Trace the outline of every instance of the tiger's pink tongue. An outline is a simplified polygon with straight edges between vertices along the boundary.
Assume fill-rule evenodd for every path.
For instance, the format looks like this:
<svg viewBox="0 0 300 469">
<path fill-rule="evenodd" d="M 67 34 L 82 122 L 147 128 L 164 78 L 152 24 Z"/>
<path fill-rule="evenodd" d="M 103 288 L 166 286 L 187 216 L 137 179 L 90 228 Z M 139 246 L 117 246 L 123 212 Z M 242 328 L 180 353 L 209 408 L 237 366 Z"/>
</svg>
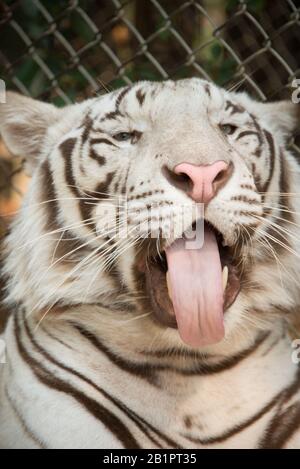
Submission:
<svg viewBox="0 0 300 469">
<path fill-rule="evenodd" d="M 180 336 L 184 342 L 193 347 L 198 347 L 219 342 L 224 336 L 223 306 L 222 270 L 218 246 L 214 232 L 210 228 L 205 227 L 203 246 L 199 249 L 186 249 L 184 239 L 177 239 L 166 251 L 168 266 L 168 273 L 173 305 Z"/>
</svg>

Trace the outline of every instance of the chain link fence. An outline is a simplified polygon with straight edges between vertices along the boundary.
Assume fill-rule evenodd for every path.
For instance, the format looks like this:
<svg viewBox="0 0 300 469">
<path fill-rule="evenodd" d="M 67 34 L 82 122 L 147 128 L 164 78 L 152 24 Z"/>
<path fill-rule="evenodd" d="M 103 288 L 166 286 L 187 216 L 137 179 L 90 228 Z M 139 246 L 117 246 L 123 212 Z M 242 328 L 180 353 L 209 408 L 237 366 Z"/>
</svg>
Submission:
<svg viewBox="0 0 300 469">
<path fill-rule="evenodd" d="M 290 97 L 293 80 L 300 76 L 300 13 L 299 2 L 288 0 L 251 0 L 247 1 L 225 0 L 65 0 L 55 2 L 51 0 L 13 0 L 4 2 L 0 1 L 0 77 L 6 82 L 7 88 L 17 90 L 24 94 L 53 102 L 59 106 L 114 89 L 141 79 L 156 80 L 197 76 L 212 80 L 225 87 L 246 90 L 258 99 L 276 99 Z M 0 230 L 4 228 L 10 214 L 17 210 L 28 182 L 22 170 L 21 158 L 11 157 L 0 139 Z M 298 146 L 293 141 L 293 148 L 300 153 Z"/>
</svg>

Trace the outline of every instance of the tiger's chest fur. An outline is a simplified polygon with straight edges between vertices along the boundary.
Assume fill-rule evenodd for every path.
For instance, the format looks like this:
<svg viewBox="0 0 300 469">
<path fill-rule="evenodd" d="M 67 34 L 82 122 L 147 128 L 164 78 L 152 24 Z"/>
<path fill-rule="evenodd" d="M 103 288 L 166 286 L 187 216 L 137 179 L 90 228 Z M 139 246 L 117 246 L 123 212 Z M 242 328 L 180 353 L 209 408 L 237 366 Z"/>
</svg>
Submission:
<svg viewBox="0 0 300 469">
<path fill-rule="evenodd" d="M 296 126 L 296 109 L 292 103 L 257 103 L 246 95 L 226 92 L 205 81 L 194 79 L 176 82 L 152 83 L 145 82 L 63 109 L 9 93 L 7 104 L 0 107 L 0 130 L 11 152 L 27 154 L 27 166 L 33 173 L 31 187 L 7 237 L 3 273 L 7 281 L 7 302 L 13 310 L 3 337 L 6 344 L 6 363 L 1 365 L 0 400 L 0 447 L 37 448 L 263 448 L 300 447 L 300 376 L 288 333 L 289 316 L 299 314 L 298 211 L 297 185 L 299 181 L 298 163 L 286 147 L 286 136 Z M 195 253 L 188 253 L 179 240 L 199 218 L 198 203 L 204 223 L 204 246 Z M 215 266 L 203 262 L 202 280 L 198 288 L 195 264 L 206 256 Z M 222 321 L 214 309 L 220 298 L 220 273 L 223 267 Z M 194 316 L 193 301 L 201 303 L 198 315 Z M 213 279 L 201 290 L 208 276 Z M 155 237 L 148 227 L 155 227 Z"/>
<path fill-rule="evenodd" d="M 27 321 L 8 326 L 7 337 L 9 343 L 8 358 L 1 381 L 2 400 L 1 415 L 1 446 L 6 447 L 69 448 L 268 448 L 299 446 L 299 435 L 296 430 L 299 423 L 299 372 L 285 364 L 291 360 L 289 343 L 284 335 L 262 336 L 253 344 L 227 361 L 207 360 L 199 366 L 195 366 L 195 360 L 187 359 L 185 365 L 173 359 L 173 365 L 165 360 L 146 360 L 141 352 L 130 358 L 118 354 L 97 336 L 75 322 L 68 328 L 63 326 L 60 331 L 45 326 L 34 339 Z M 17 350 L 12 350 L 15 340 Z"/>
</svg>

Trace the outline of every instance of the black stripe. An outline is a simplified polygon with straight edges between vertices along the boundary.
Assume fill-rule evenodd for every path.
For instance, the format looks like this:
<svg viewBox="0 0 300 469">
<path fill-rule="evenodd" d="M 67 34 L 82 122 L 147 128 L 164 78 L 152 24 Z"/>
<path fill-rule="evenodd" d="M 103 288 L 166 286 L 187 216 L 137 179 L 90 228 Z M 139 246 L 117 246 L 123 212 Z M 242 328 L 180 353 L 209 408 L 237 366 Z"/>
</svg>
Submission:
<svg viewBox="0 0 300 469">
<path fill-rule="evenodd" d="M 108 173 L 105 180 L 98 185 L 95 191 L 87 191 L 82 194 L 77 185 L 74 177 L 71 157 L 76 143 L 78 139 L 72 138 L 65 140 L 60 146 L 60 149 L 65 162 L 65 178 L 67 183 L 75 197 L 80 199 L 78 202 L 81 215 L 83 221 L 88 220 L 91 216 L 94 206 L 91 204 L 87 204 L 85 200 L 81 199 L 89 196 L 93 199 L 101 200 L 108 197 L 107 190 L 115 172 Z M 96 225 L 91 223 L 89 225 L 94 232 L 96 231 Z M 101 192 L 103 194 L 98 194 Z"/>
<path fill-rule="evenodd" d="M 184 376 L 203 376 L 217 373 L 231 369 L 253 353 L 266 339 L 269 335 L 269 332 L 263 334 L 256 340 L 252 346 L 235 355 L 213 365 L 209 365 L 204 363 L 198 364 L 192 369 L 180 369 L 166 364 L 140 363 L 125 360 L 120 356 L 115 355 L 110 349 L 101 342 L 99 338 L 82 326 L 76 323 L 72 323 L 79 333 L 92 343 L 95 347 L 107 356 L 110 361 L 123 370 L 130 373 L 146 379 L 152 384 L 158 385 L 158 378 L 155 372 L 164 371 L 171 371 Z"/>
<path fill-rule="evenodd" d="M 63 261 L 68 261 L 68 256 L 65 256 L 70 252 L 75 250 L 78 255 L 84 250 L 79 247 L 84 243 L 80 238 L 76 237 L 67 230 L 64 229 L 59 220 L 59 207 L 55 185 L 52 172 L 50 167 L 50 163 L 47 158 L 41 165 L 40 169 L 41 181 L 41 201 L 43 204 L 46 217 L 45 231 L 49 233 L 55 231 L 58 237 L 62 236 L 61 238 L 56 244 L 55 260 L 63 258 Z M 83 249 L 85 250 L 89 250 L 88 246 Z"/>
<path fill-rule="evenodd" d="M 263 145 L 262 130 L 257 121 L 255 116 L 251 114 L 250 115 L 250 116 L 255 127 L 258 135 L 259 144 L 259 148 L 262 148 Z M 260 154 L 258 152 L 256 156 L 258 156 L 259 158 Z"/>
<path fill-rule="evenodd" d="M 231 109 L 231 110 L 230 114 L 241 113 L 245 112 L 245 110 L 240 104 L 236 104 L 228 100 L 226 102 L 225 110 L 227 110 Z"/>
<path fill-rule="evenodd" d="M 272 423 L 268 429 L 269 434 L 268 438 L 267 438 L 260 443 L 260 447 L 264 449 L 279 449 L 283 447 L 293 436 L 300 428 L 300 403 L 298 403 L 290 406 L 278 417 L 278 421 L 274 419 Z"/>
<path fill-rule="evenodd" d="M 122 444 L 126 449 L 135 449 L 140 447 L 136 440 L 129 430 L 119 418 L 108 409 L 93 399 L 87 396 L 78 390 L 69 383 L 49 373 L 47 369 L 39 362 L 30 355 L 24 346 L 20 338 L 21 334 L 19 322 L 16 314 L 14 317 L 14 326 L 15 334 L 18 350 L 22 358 L 29 366 L 39 381 L 50 388 L 71 396 L 80 403 L 83 407 L 106 427 Z M 29 336 L 30 340 L 36 348 L 40 347 L 36 343 L 33 338 Z M 63 365 L 60 367 L 75 374 L 76 374 L 75 370 L 69 369 Z M 43 351 L 49 361 L 53 358 L 44 351 Z M 29 331 L 28 326 L 25 330 Z"/>
<path fill-rule="evenodd" d="M 119 147 L 109 140 L 105 138 L 93 138 L 90 140 L 90 144 L 92 145 L 101 144 L 105 144 L 113 146 L 117 148 Z"/>
<path fill-rule="evenodd" d="M 92 195 L 100 200 L 108 198 L 109 194 L 108 193 L 109 187 L 112 181 L 115 174 L 115 172 L 110 172 L 108 173 L 107 174 L 105 180 L 100 183 L 99 183 L 94 192 L 90 192 L 90 195 Z"/>
<path fill-rule="evenodd" d="M 90 158 L 94 159 L 100 166 L 104 165 L 106 162 L 106 158 L 102 156 L 97 154 L 95 150 L 92 148 L 90 148 L 90 152 L 89 154 Z"/>
<path fill-rule="evenodd" d="M 72 159 L 72 153 L 74 149 L 77 142 L 77 138 L 69 138 L 60 144 L 60 150 L 64 159 L 65 165 L 65 179 L 70 189 L 75 197 L 78 198 L 84 197 L 83 196 L 78 187 L 75 180 L 73 172 Z M 88 219 L 88 211 L 87 207 L 82 200 L 78 201 L 83 220 Z"/>
<path fill-rule="evenodd" d="M 122 101 L 127 94 L 131 89 L 131 86 L 128 86 L 122 90 L 119 94 L 116 100 L 116 112 L 120 111 L 119 110 L 120 105 Z"/>
<path fill-rule="evenodd" d="M 259 174 L 257 173 L 257 169 L 255 163 L 252 163 L 251 166 L 251 168 L 255 184 L 256 189 L 260 192 L 264 191 L 263 190 L 262 184 L 261 182 L 261 178 Z"/>
<path fill-rule="evenodd" d="M 184 370 L 180 371 L 181 374 L 186 375 L 210 375 L 221 372 L 226 371 L 234 367 L 253 353 L 260 347 L 270 334 L 269 332 L 260 335 L 253 345 L 237 354 L 216 364 L 212 365 L 201 364 L 197 370 Z"/>
<path fill-rule="evenodd" d="M 54 231 L 57 227 L 57 221 L 59 210 L 57 200 L 57 196 L 52 173 L 48 159 L 43 161 L 40 167 L 41 178 L 41 182 L 40 186 L 42 195 L 41 200 L 43 202 L 47 202 L 46 206 L 47 214 L 47 222 L 46 227 L 47 231 Z"/>
<path fill-rule="evenodd" d="M 253 131 L 247 130 L 248 131 L 243 131 L 237 136 L 236 141 L 246 136 L 253 135 L 257 137 L 258 139 L 259 137 L 259 135 L 257 131 Z"/>
<path fill-rule="evenodd" d="M 247 428 L 264 416 L 268 412 L 275 406 L 281 396 L 282 392 L 279 393 L 259 411 L 245 421 L 236 425 L 232 428 L 228 429 L 221 434 L 216 436 L 203 438 L 194 438 L 187 435 L 181 435 L 183 436 L 193 443 L 197 444 L 206 445 L 210 445 L 223 442 L 239 433 Z"/>
<path fill-rule="evenodd" d="M 281 401 L 279 405 L 279 409 L 276 414 L 272 419 L 259 443 L 258 447 L 264 449 L 277 449 L 282 448 L 289 439 L 293 436 L 295 432 L 299 430 L 300 424 L 300 401 L 289 406 L 286 406 L 289 400 L 297 393 L 299 393 L 300 385 L 300 368 L 299 368 L 294 381 L 282 394 L 283 394 Z M 286 410 L 282 410 L 284 406 Z"/>
<path fill-rule="evenodd" d="M 157 378 L 155 374 L 155 370 L 151 365 L 132 362 L 126 360 L 120 356 L 118 356 L 105 345 L 101 342 L 99 338 L 89 331 L 82 326 L 76 323 L 72 323 L 73 327 L 98 350 L 105 355 L 106 355 L 109 360 L 119 368 L 126 372 L 140 377 L 145 379 L 152 384 L 157 384 Z"/>
<path fill-rule="evenodd" d="M 118 118 L 116 117 L 120 117 L 124 115 L 120 112 L 120 105 L 122 101 L 126 95 L 131 89 L 130 85 L 121 91 L 117 97 L 115 105 L 116 106 L 114 111 L 109 112 L 105 114 L 101 121 L 102 122 L 106 120 L 114 120 Z"/>
<path fill-rule="evenodd" d="M 143 105 L 145 98 L 146 95 L 145 92 L 142 91 L 142 89 L 138 89 L 136 92 L 136 97 L 141 107 Z"/>
<path fill-rule="evenodd" d="M 106 120 L 113 120 L 118 119 L 116 118 L 122 116 L 122 113 L 118 111 L 113 111 L 111 112 L 106 113 L 102 119 L 101 118 L 101 122 L 105 121 Z"/>
<path fill-rule="evenodd" d="M 205 359 L 209 359 L 211 357 L 207 354 L 195 351 L 186 350 L 179 348 L 173 347 L 175 348 L 170 348 L 154 350 L 146 350 L 142 349 L 138 351 L 140 354 L 148 357 L 157 358 L 182 358 L 180 359 L 188 358 L 201 360 Z"/>
<path fill-rule="evenodd" d="M 81 137 L 82 145 L 86 142 L 89 137 L 93 125 L 93 121 L 89 115 L 86 115 L 86 116 L 82 125 L 82 126 L 84 129 Z"/>
<path fill-rule="evenodd" d="M 206 93 L 209 97 L 211 97 L 211 93 L 209 84 L 205 84 L 204 87 L 204 89 Z"/>
<path fill-rule="evenodd" d="M 272 180 L 275 164 L 275 145 L 273 137 L 270 132 L 264 129 L 263 128 L 263 132 L 267 141 L 269 149 L 269 155 L 270 159 L 269 166 L 269 174 L 268 178 L 263 187 L 263 192 L 267 191 Z M 262 198 L 263 200 L 264 198 L 264 193 Z"/>
</svg>

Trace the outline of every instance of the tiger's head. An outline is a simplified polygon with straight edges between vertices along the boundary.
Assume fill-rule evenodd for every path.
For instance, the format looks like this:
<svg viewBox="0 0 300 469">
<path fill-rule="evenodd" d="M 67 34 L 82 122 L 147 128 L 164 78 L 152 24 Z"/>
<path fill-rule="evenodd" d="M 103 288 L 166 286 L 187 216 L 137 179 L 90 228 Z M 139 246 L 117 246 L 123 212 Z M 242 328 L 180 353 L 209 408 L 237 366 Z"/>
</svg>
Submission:
<svg viewBox="0 0 300 469">
<path fill-rule="evenodd" d="M 22 208 L 14 222 L 8 239 L 5 272 L 9 277 L 8 301 L 25 304 L 28 310 L 44 317 L 54 311 L 74 310 L 85 305 L 99 307 L 99 321 L 107 325 L 118 325 L 124 337 L 129 333 L 150 344 L 157 335 L 172 348 L 178 345 L 206 350 L 220 350 L 242 334 L 272 327 L 299 304 L 298 284 L 299 266 L 297 198 L 290 195 L 297 192 L 298 164 L 286 147 L 286 141 L 296 125 L 296 105 L 288 102 L 260 103 L 243 93 L 229 92 L 201 79 L 187 79 L 174 82 L 142 82 L 62 109 L 9 92 L 6 103 L 0 105 L 0 127 L 3 138 L 12 153 L 24 156 L 33 178 Z M 194 242 L 190 237 L 192 231 L 196 231 Z M 198 233 L 202 234 L 202 244 L 197 237 Z"/>
</svg>

